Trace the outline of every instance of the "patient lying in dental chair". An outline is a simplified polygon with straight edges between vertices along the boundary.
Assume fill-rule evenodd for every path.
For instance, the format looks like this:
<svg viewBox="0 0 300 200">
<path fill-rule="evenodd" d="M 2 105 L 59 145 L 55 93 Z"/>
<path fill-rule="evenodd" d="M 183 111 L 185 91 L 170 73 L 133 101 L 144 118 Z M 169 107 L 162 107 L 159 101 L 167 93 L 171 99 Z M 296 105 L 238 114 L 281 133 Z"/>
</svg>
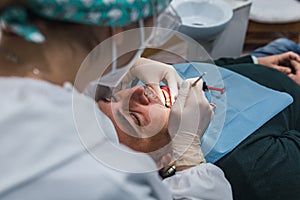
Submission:
<svg viewBox="0 0 300 200">
<path fill-rule="evenodd" d="M 122 143 L 137 151 L 149 153 L 156 162 L 159 169 L 165 166 L 171 162 L 171 137 L 168 131 L 168 120 L 170 112 L 170 109 L 172 105 L 170 93 L 166 86 L 161 86 L 165 98 L 165 102 L 162 102 L 154 90 L 150 87 L 135 86 L 135 87 L 119 91 L 109 98 L 103 98 L 98 101 L 98 106 L 112 121 L 116 129 L 120 143 Z M 206 159 L 202 158 L 202 162 L 204 163 Z M 157 153 L 161 151 L 161 154 Z"/>
<path fill-rule="evenodd" d="M 221 168 L 225 173 L 233 189 L 233 195 L 235 199 L 242 199 L 246 200 L 255 199 L 299 199 L 299 165 L 300 161 L 299 152 L 300 137 L 299 120 L 299 105 L 300 96 L 299 77 L 300 62 L 292 58 L 296 57 L 291 52 L 270 57 L 266 57 L 265 61 L 271 61 L 268 63 L 259 62 L 261 65 L 255 63 L 251 56 L 247 56 L 237 59 L 225 58 L 214 61 L 217 65 L 239 74 L 261 85 L 265 88 L 290 94 L 293 98 L 293 102 L 285 108 L 283 106 L 280 112 L 270 118 L 256 129 L 252 130 L 251 134 L 243 139 L 235 148 L 228 152 L 216 161 L 214 165 L 207 163 L 202 163 L 198 167 L 194 167 L 178 172 L 173 176 L 163 180 L 171 186 L 172 193 L 178 193 L 178 188 L 185 190 L 182 184 L 184 182 L 191 186 L 195 186 L 195 195 L 207 192 L 205 184 L 209 182 L 214 184 L 221 180 L 220 187 L 214 187 L 214 193 L 219 194 L 215 192 L 222 188 L 227 188 L 225 178 L 222 171 L 218 168 L 212 173 L 210 173 L 215 165 Z M 115 124 L 119 137 L 119 141 L 137 150 L 144 152 L 152 152 L 169 143 L 171 138 L 166 127 L 167 120 L 170 109 L 161 103 L 157 103 L 156 108 L 162 110 L 153 116 L 151 111 L 147 118 L 161 116 L 156 125 L 151 126 L 144 122 L 145 120 L 141 118 L 140 112 L 133 113 L 129 112 L 125 113 L 130 117 L 125 118 L 121 118 L 127 125 L 121 125 L 116 123 L 118 110 L 110 105 L 119 104 L 119 100 L 117 94 L 111 99 L 103 99 L 98 102 L 100 109 L 108 115 Z M 123 95 L 127 96 L 127 111 L 134 99 L 144 103 L 145 95 L 144 89 L 150 91 L 149 94 L 153 94 L 151 89 L 137 88 L 130 88 L 128 93 L 124 92 Z M 150 135 L 152 135 L 154 130 L 160 130 L 160 133 L 147 138 L 138 138 L 128 135 L 128 127 L 137 130 L 134 126 L 142 125 L 143 123 L 148 125 L 143 130 L 151 130 Z M 274 64 L 280 65 L 285 59 L 289 59 L 296 72 L 294 75 L 281 73 L 277 70 L 272 69 Z M 172 155 L 171 147 L 169 147 L 169 153 L 163 153 L 167 150 L 162 151 L 160 155 L 153 156 L 159 169 L 172 160 L 170 155 Z M 264 108 L 252 113 L 258 117 L 268 114 L 265 106 Z M 231 132 L 229 136 L 242 134 L 244 128 L 239 128 Z M 179 179 L 185 175 L 191 175 L 186 177 L 195 177 L 186 182 Z M 242 93 L 256 96 L 256 92 L 251 93 L 243 88 Z M 241 85 L 235 83 L 234 90 L 236 90 Z M 273 104 L 279 102 L 278 98 L 273 99 Z M 134 94 L 140 91 L 140 99 Z M 201 173 L 191 172 L 197 168 Z M 285 66 L 284 71 L 280 70 L 284 72 L 290 68 Z M 198 183 L 206 179 L 205 183 L 200 184 Z M 209 173 L 203 173 L 207 168 Z M 202 178 L 196 176 L 202 173 Z M 221 195 L 219 199 L 226 199 Z M 202 188 L 201 193 L 197 188 Z M 248 114 L 245 117 L 250 120 Z M 231 87 L 227 87 L 229 92 Z M 146 145 L 141 145 L 143 141 Z M 163 156 L 169 154 L 169 156 Z"/>
<path fill-rule="evenodd" d="M 114 125 L 119 139 L 119 142 L 137 151 L 147 153 L 151 156 L 156 163 L 162 177 L 165 178 L 164 181 L 169 187 L 174 195 L 174 199 L 180 198 L 181 195 L 192 197 L 189 199 L 232 199 L 232 195 L 231 188 L 222 171 L 214 165 L 206 162 L 201 151 L 200 145 L 196 145 L 196 147 L 200 153 L 197 159 L 201 164 L 197 166 L 191 166 L 177 167 L 175 174 L 175 168 L 172 148 L 171 137 L 168 130 L 168 121 L 172 105 L 171 100 L 170 93 L 166 87 L 162 87 L 163 92 L 166 102 L 162 102 L 154 90 L 150 87 L 135 86 L 135 87 L 119 91 L 109 98 L 102 98 L 97 100 L 100 110 L 106 114 L 110 118 Z M 201 138 L 197 138 L 199 144 Z M 209 106 L 207 99 L 205 103 Z M 201 89 L 199 92 L 204 93 Z"/>
</svg>

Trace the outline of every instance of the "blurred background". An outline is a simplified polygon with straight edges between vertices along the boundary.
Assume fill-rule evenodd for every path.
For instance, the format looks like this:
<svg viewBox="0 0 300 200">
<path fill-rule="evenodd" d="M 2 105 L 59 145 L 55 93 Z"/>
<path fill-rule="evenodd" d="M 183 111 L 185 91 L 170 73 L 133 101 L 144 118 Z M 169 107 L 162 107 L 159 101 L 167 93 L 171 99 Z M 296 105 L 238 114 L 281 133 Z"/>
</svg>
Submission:
<svg viewBox="0 0 300 200">
<path fill-rule="evenodd" d="M 260 47 L 278 38 L 284 37 L 299 43 L 300 23 L 300 1 L 296 0 L 271 0 L 273 1 L 265 0 L 173 0 L 172 6 L 182 20 L 182 24 L 179 28 L 179 34 L 174 36 L 163 46 L 157 49 L 146 49 L 143 56 L 170 63 L 177 63 L 185 60 L 192 61 L 201 61 L 201 55 L 204 49 L 213 60 L 222 57 L 237 57 L 245 55 L 258 47 Z M 191 37 L 194 41 L 189 41 L 180 35 L 181 34 Z"/>
</svg>

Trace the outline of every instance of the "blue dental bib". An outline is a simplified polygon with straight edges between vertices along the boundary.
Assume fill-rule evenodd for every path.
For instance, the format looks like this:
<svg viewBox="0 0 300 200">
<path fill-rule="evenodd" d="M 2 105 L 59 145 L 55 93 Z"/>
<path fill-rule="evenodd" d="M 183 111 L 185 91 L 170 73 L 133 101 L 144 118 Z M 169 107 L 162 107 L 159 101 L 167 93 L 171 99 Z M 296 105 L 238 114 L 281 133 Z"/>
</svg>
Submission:
<svg viewBox="0 0 300 200">
<path fill-rule="evenodd" d="M 213 163 L 217 161 L 232 150 L 245 139 L 265 123 L 293 102 L 293 98 L 287 93 L 276 91 L 261 85 L 243 76 L 229 70 L 205 63 L 186 63 L 182 64 L 175 64 L 174 67 L 183 79 L 199 77 L 203 72 L 207 73 L 203 80 L 209 85 L 219 87 L 225 86 L 226 90 L 224 94 L 214 91 L 210 91 L 208 100 L 217 105 L 214 116 L 208 128 L 202 138 L 201 147 L 207 161 Z"/>
</svg>

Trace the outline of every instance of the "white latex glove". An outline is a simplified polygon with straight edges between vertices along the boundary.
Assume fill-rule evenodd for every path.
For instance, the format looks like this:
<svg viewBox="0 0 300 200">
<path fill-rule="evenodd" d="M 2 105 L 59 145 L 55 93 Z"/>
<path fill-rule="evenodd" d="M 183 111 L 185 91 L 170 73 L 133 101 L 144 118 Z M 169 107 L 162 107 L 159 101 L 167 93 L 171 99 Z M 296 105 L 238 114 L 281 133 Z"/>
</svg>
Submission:
<svg viewBox="0 0 300 200">
<path fill-rule="evenodd" d="M 178 89 L 182 82 L 183 81 L 174 68 L 170 65 L 166 64 L 156 61 L 144 58 L 139 58 L 136 63 L 132 66 L 130 70 L 123 80 L 122 83 L 128 84 L 131 80 L 137 78 L 146 84 L 151 86 L 156 92 L 159 96 L 162 102 L 165 102 L 164 97 L 162 91 L 161 91 L 159 83 L 164 79 L 166 80 L 171 93 L 173 104 L 178 94 Z"/>
<path fill-rule="evenodd" d="M 183 82 L 181 85 L 178 96 L 174 104 L 171 109 L 169 120 L 168 127 L 169 132 L 172 138 L 173 152 L 174 159 L 176 160 L 176 166 L 194 166 L 199 164 L 205 162 L 200 146 L 200 140 L 208 126 L 212 118 L 213 114 L 214 105 L 209 103 L 206 98 L 202 89 L 203 81 L 201 80 L 197 83 L 195 87 L 191 87 L 192 83 L 197 79 L 189 79 Z"/>
</svg>

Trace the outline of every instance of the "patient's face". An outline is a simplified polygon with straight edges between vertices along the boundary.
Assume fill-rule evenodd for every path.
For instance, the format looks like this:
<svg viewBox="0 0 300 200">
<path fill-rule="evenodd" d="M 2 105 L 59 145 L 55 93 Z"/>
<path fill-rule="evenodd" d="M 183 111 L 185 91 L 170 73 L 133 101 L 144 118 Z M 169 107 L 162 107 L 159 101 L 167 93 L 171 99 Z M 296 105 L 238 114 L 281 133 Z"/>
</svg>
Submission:
<svg viewBox="0 0 300 200">
<path fill-rule="evenodd" d="M 123 90 L 118 92 L 110 99 L 103 100 L 98 102 L 99 107 L 112 121 L 116 129 L 120 142 L 128 146 L 137 151 L 145 152 L 147 153 L 156 151 L 169 144 L 171 140 L 168 132 L 167 125 L 170 109 L 166 108 L 160 100 L 152 88 L 137 86 L 132 88 Z"/>
</svg>

